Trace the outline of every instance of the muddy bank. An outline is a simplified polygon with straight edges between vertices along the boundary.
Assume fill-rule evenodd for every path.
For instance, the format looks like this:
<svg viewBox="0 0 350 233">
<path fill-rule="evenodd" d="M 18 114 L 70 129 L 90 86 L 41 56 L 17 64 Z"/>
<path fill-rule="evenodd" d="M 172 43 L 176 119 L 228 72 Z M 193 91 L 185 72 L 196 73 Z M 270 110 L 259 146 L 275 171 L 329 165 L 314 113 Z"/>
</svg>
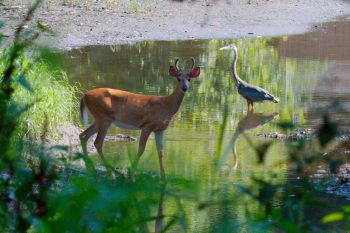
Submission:
<svg viewBox="0 0 350 233">
<path fill-rule="evenodd" d="M 289 1 L 279 0 L 247 0 L 225 1 L 212 0 L 186 1 L 156 1 L 95 1 L 64 1 L 46 2 L 36 14 L 35 18 L 57 31 L 57 36 L 44 35 L 40 41 L 56 47 L 66 48 L 76 46 L 103 44 L 118 44 L 146 40 L 175 40 L 250 37 L 283 35 L 300 33 L 319 26 L 318 24 L 333 20 L 340 15 L 350 15 L 350 2 L 345 0 L 293 0 Z M 11 36 L 15 23 L 23 16 L 28 1 L 17 0 L 11 1 L 5 0 L 4 5 L 0 7 L 0 19 L 6 22 L 5 33 Z"/>
<path fill-rule="evenodd" d="M 314 183 L 323 187 L 325 192 L 329 194 L 339 196 L 350 200 L 350 163 L 349 159 L 350 151 L 350 128 L 343 128 L 339 130 L 338 136 L 333 141 L 334 146 L 316 160 L 310 164 L 306 163 L 304 174 L 304 178 L 310 178 Z M 310 140 L 317 139 L 318 135 L 318 131 L 310 128 L 299 128 L 288 134 L 284 134 L 276 132 L 266 133 L 256 135 L 257 137 L 278 140 Z M 307 158 L 303 159 L 307 161 Z"/>
<path fill-rule="evenodd" d="M 347 164 L 343 164 L 339 169 L 338 174 L 337 174 L 333 176 L 334 180 L 332 184 L 329 185 L 326 189 L 327 193 L 343 197 L 347 199 L 348 200 L 350 200 L 350 165 L 348 162 Z"/>
<path fill-rule="evenodd" d="M 283 140 L 309 140 L 317 136 L 318 131 L 316 129 L 310 128 L 298 128 L 288 134 L 285 134 L 277 132 L 270 132 L 257 134 L 256 136 L 262 138 L 274 139 Z M 348 128 L 343 128 L 339 130 L 339 135 L 334 139 L 339 142 L 350 141 L 350 129 Z"/>
<path fill-rule="evenodd" d="M 82 151 L 79 136 L 80 133 L 84 130 L 72 124 L 68 124 L 57 128 L 57 134 L 55 138 L 49 138 L 45 140 L 45 144 L 49 147 L 54 146 L 63 146 L 68 147 L 68 151 L 72 153 L 80 152 Z M 106 136 L 105 141 L 113 141 L 111 142 L 120 141 L 128 141 L 133 142 L 137 141 L 137 139 L 133 137 L 125 135 L 119 134 L 115 135 Z M 96 137 L 96 134 L 90 138 L 88 142 L 87 147 L 89 153 L 97 153 L 96 149 L 94 146 L 94 141 Z"/>
</svg>

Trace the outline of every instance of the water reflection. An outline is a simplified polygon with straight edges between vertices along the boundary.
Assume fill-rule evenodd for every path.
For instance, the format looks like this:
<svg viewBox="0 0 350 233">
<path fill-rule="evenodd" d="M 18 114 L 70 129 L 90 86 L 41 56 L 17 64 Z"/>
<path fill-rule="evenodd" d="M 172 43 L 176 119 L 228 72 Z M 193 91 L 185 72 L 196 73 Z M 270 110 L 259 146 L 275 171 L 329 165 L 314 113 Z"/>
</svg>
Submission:
<svg viewBox="0 0 350 233">
<path fill-rule="evenodd" d="M 266 124 L 271 121 L 277 117 L 278 117 L 278 113 L 248 113 L 247 115 L 238 122 L 237 126 L 232 138 L 232 151 L 234 163 L 232 169 L 236 171 L 238 164 L 237 145 L 237 141 L 240 136 L 245 133 L 252 130 L 262 126 Z"/>
</svg>

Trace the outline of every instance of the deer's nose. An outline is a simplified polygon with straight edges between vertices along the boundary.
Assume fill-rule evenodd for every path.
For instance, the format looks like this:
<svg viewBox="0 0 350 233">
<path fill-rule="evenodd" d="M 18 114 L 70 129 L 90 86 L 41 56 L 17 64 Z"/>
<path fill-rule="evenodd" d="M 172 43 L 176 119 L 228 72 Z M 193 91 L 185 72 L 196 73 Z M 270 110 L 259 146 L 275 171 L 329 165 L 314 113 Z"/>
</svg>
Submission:
<svg viewBox="0 0 350 233">
<path fill-rule="evenodd" d="M 188 82 L 185 80 L 182 81 L 183 86 L 182 84 L 182 89 L 185 93 L 188 89 Z"/>
</svg>

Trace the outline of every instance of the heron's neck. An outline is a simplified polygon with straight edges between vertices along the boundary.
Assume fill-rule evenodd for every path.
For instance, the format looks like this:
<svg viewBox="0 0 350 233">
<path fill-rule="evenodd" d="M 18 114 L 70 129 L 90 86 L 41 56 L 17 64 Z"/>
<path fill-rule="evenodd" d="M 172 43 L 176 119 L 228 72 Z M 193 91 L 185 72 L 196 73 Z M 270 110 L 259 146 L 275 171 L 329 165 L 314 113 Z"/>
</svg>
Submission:
<svg viewBox="0 0 350 233">
<path fill-rule="evenodd" d="M 237 150 L 236 145 L 237 147 L 237 141 L 240 134 L 240 133 L 236 131 L 233 137 L 232 142 L 233 145 L 232 150 L 233 159 L 234 163 L 232 168 L 235 170 L 237 169 L 238 165 L 238 161 Z"/>
<path fill-rule="evenodd" d="M 241 83 L 243 82 L 239 77 L 237 73 L 237 67 L 238 51 L 237 53 L 234 49 L 233 54 L 234 54 L 232 67 L 232 71 L 233 79 L 235 83 L 236 87 L 237 86 Z"/>
</svg>

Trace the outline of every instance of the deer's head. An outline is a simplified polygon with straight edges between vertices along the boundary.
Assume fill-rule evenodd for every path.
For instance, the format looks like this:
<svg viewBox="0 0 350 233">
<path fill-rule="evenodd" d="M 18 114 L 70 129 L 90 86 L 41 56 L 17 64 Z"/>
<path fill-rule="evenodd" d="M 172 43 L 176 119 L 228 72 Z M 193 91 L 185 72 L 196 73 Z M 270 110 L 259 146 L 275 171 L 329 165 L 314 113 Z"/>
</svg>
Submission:
<svg viewBox="0 0 350 233">
<path fill-rule="evenodd" d="M 189 72 L 184 74 L 183 75 L 182 70 L 178 68 L 178 65 L 179 59 L 177 59 L 175 60 L 175 64 L 174 66 L 170 66 L 169 70 L 169 74 L 174 77 L 180 82 L 182 83 L 182 89 L 185 93 L 187 91 L 189 84 L 190 81 L 200 75 L 200 67 L 195 67 L 195 59 L 193 58 L 191 58 L 192 64 L 192 66 Z"/>
</svg>

